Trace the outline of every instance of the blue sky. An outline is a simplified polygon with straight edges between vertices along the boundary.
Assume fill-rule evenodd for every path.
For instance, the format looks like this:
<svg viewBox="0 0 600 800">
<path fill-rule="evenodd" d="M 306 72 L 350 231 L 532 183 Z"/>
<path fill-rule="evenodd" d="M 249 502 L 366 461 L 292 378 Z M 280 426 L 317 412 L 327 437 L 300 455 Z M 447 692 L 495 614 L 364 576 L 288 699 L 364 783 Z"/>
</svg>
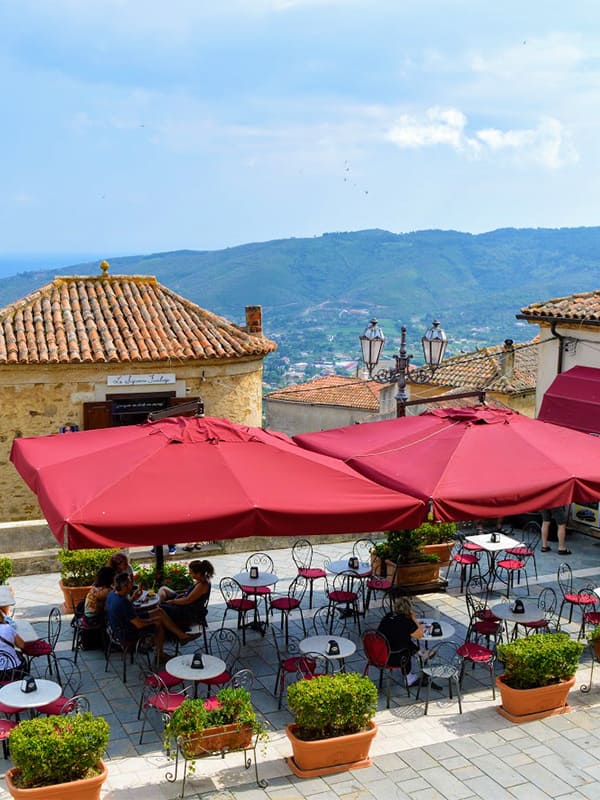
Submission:
<svg viewBox="0 0 600 800">
<path fill-rule="evenodd" d="M 399 232 L 432 227 L 477 232 L 499 228 L 599 225 L 600 10 L 596 0 L 588 2 L 455 0 L 152 0 L 7 0 L 0 4 L 1 187 L 0 194 L 0 255 L 84 253 L 107 257 L 176 249 L 216 249 L 246 242 L 377 227 Z"/>
</svg>

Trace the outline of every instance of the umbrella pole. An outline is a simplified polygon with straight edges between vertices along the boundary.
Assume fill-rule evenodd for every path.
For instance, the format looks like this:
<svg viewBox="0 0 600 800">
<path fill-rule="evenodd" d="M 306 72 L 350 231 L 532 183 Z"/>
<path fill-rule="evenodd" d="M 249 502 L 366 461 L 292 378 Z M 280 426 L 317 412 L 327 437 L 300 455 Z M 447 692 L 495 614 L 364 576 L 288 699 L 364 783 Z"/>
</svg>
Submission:
<svg viewBox="0 0 600 800">
<path fill-rule="evenodd" d="M 156 582 L 157 588 L 161 586 L 163 582 L 164 564 L 164 550 L 163 545 L 156 545 L 155 550 L 156 578 Z"/>
</svg>

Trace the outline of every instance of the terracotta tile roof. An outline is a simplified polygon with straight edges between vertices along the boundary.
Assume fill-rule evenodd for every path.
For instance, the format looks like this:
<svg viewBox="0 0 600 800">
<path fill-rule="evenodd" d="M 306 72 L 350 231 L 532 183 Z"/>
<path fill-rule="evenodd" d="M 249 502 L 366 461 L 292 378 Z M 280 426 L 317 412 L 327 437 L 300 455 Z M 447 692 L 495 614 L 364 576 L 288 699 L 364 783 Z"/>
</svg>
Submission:
<svg viewBox="0 0 600 800">
<path fill-rule="evenodd" d="M 385 387 L 373 381 L 367 381 L 357 378 L 333 375 L 316 378 L 310 381 L 276 390 L 266 395 L 266 399 L 299 403 L 340 406 L 379 412 L 379 393 Z"/>
<path fill-rule="evenodd" d="M 514 365 L 512 379 L 503 374 L 501 357 L 504 350 L 504 345 L 496 345 L 482 349 L 470 354 L 456 356 L 446 359 L 436 372 L 434 380 L 429 384 L 466 389 L 485 389 L 492 392 L 510 394 L 535 391 L 537 376 L 537 362 L 539 337 L 535 337 L 532 341 L 514 344 Z"/>
<path fill-rule="evenodd" d="M 251 335 L 227 320 L 203 309 L 168 289 L 151 276 L 132 276 L 102 275 L 93 277 L 58 277 L 38 290 L 0 310 L 0 364 L 15 364 L 123 362 L 140 362 L 166 360 L 234 359 L 250 356 L 262 356 L 276 349 L 277 345 L 261 335 Z"/>
<path fill-rule="evenodd" d="M 581 293 L 531 304 L 521 309 L 521 313 L 516 316 L 519 318 L 533 321 L 542 320 L 562 320 L 587 321 L 595 325 L 600 324 L 600 289 L 589 292 Z"/>
</svg>

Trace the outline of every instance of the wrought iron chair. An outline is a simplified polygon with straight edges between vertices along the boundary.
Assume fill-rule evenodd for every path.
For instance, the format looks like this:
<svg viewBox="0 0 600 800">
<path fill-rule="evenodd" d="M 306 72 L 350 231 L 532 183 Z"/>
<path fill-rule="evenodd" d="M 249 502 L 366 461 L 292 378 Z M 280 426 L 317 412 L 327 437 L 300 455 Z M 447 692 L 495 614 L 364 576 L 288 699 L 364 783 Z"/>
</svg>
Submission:
<svg viewBox="0 0 600 800">
<path fill-rule="evenodd" d="M 518 628 L 523 627 L 526 636 L 532 633 L 537 633 L 556 632 L 560 631 L 560 621 L 557 612 L 558 599 L 556 593 L 552 587 L 545 587 L 538 597 L 537 606 L 540 611 L 540 619 L 532 622 L 516 622 L 514 628 L 514 637 L 518 636 Z"/>
<path fill-rule="evenodd" d="M 286 677 L 289 675 L 297 675 L 299 659 L 302 655 L 299 646 L 299 641 L 296 637 L 290 636 L 285 644 L 272 627 L 271 632 L 277 656 L 278 663 L 278 667 L 274 689 L 274 696 L 278 698 L 278 709 L 281 709 L 283 695 L 285 688 Z"/>
<path fill-rule="evenodd" d="M 229 682 L 229 686 L 234 689 L 238 688 L 242 688 L 251 693 L 254 683 L 254 673 L 249 669 L 244 668 L 244 669 L 239 670 L 233 674 Z"/>
<path fill-rule="evenodd" d="M 348 636 L 348 619 L 330 612 L 329 606 L 323 606 L 315 611 L 312 620 L 312 626 L 315 635 L 329 635 Z"/>
<path fill-rule="evenodd" d="M 481 577 L 480 559 L 479 553 L 484 552 L 482 547 L 475 546 L 476 549 L 470 550 L 466 548 L 470 543 L 457 539 L 451 557 L 451 567 L 449 571 L 460 570 L 460 593 L 462 594 L 464 587 L 473 575 L 473 570 L 477 567 L 477 574 Z"/>
<path fill-rule="evenodd" d="M 286 595 L 274 597 L 274 593 L 270 595 L 270 602 L 269 609 L 272 615 L 275 610 L 279 612 L 281 616 L 281 620 L 280 627 L 284 626 L 286 643 L 289 635 L 289 616 L 291 612 L 297 610 L 299 613 L 303 631 L 306 637 L 306 629 L 303 611 L 301 605 L 303 599 L 308 585 L 308 580 L 303 576 L 299 575 L 291 582 Z"/>
<path fill-rule="evenodd" d="M 54 673 L 47 667 L 44 677 L 49 678 L 54 677 L 60 683 L 62 691 L 60 696 L 55 700 L 49 703 L 36 707 L 37 713 L 49 715 L 67 713 L 71 713 L 70 705 L 75 697 L 79 695 L 81 689 L 82 681 L 81 670 L 75 660 L 63 657 L 56 658 Z"/>
<path fill-rule="evenodd" d="M 465 671 L 467 663 L 471 663 L 473 670 L 477 664 L 486 667 L 489 673 L 493 699 L 495 699 L 495 688 L 494 665 L 496 657 L 493 651 L 477 643 L 466 640 L 463 644 L 458 647 L 456 651 L 461 660 L 459 679 L 460 688 L 462 688 Z"/>
<path fill-rule="evenodd" d="M 163 720 L 171 715 L 187 698 L 185 691 L 173 692 L 168 689 L 156 673 L 148 672 L 142 672 L 141 678 L 142 690 L 142 694 L 140 704 L 142 711 L 142 725 L 140 733 L 139 744 L 142 744 L 146 725 L 148 718 L 148 712 L 152 710 L 158 712 Z"/>
<path fill-rule="evenodd" d="M 272 559 L 268 554 L 262 552 L 258 552 L 249 556 L 246 561 L 244 569 L 248 573 L 252 567 L 257 567 L 259 572 L 268 573 L 274 573 L 274 563 Z M 271 586 L 266 586 L 254 587 L 242 585 L 242 590 L 245 596 L 252 598 L 257 602 L 263 598 L 265 605 L 265 619 L 268 619 L 268 601 L 272 591 Z"/>
<path fill-rule="evenodd" d="M 60 609 L 54 606 L 49 613 L 47 624 L 47 638 L 26 642 L 22 650 L 27 662 L 27 666 L 30 671 L 33 659 L 46 656 L 50 673 L 52 675 L 52 663 L 57 670 L 55 648 L 61 632 L 62 620 Z"/>
<path fill-rule="evenodd" d="M 376 544 L 370 537 L 364 537 L 359 539 L 353 544 L 352 555 L 358 558 L 360 562 L 366 563 L 370 563 L 371 553 Z"/>
<path fill-rule="evenodd" d="M 404 684 L 408 696 L 410 696 L 410 689 L 408 685 L 407 676 L 410 671 L 411 663 L 411 655 L 407 652 L 403 654 L 395 654 L 394 658 L 387 639 L 383 634 L 373 630 L 367 630 L 362 637 L 363 648 L 367 660 L 362 675 L 368 675 L 369 669 L 373 667 L 379 670 L 379 690 L 382 688 L 384 670 L 386 674 L 386 708 L 390 709 L 391 699 L 391 678 L 393 671 L 398 670 L 404 679 Z"/>
<path fill-rule="evenodd" d="M 106 628 L 105 672 L 107 672 L 112 651 L 121 653 L 122 665 L 122 675 L 123 683 L 127 683 L 127 663 L 128 657 L 132 665 L 137 655 L 142 655 L 146 658 L 147 664 L 147 670 L 151 671 L 150 655 L 154 649 L 155 639 L 153 632 L 141 630 L 136 638 L 130 639 L 126 636 L 125 632 L 119 629 L 113 629 L 107 619 Z"/>
<path fill-rule="evenodd" d="M 541 539 L 541 527 L 536 521 L 530 521 L 524 526 L 521 537 L 522 541 L 522 545 L 510 548 L 505 551 L 509 556 L 519 559 L 531 560 L 533 562 L 536 580 L 538 577 L 537 565 L 535 553 Z"/>
<path fill-rule="evenodd" d="M 360 625 L 359 592 L 355 583 L 360 580 L 355 572 L 348 570 L 335 575 L 330 585 L 328 579 L 326 592 L 328 601 L 329 614 L 332 615 L 339 609 L 345 607 L 349 616 L 351 615 L 357 625 L 359 634 L 361 630 Z"/>
<path fill-rule="evenodd" d="M 246 643 L 245 633 L 247 624 L 247 616 L 250 611 L 256 612 L 257 604 L 255 600 L 252 600 L 245 596 L 241 585 L 233 577 L 225 577 L 220 580 L 219 587 L 225 602 L 225 608 L 221 624 L 224 625 L 228 612 L 233 611 L 237 616 L 237 628 L 242 630 L 242 638 L 244 646 Z"/>
<path fill-rule="evenodd" d="M 494 639 L 495 645 L 502 639 L 502 621 L 496 617 L 488 606 L 489 594 L 489 586 L 480 576 L 472 576 L 466 585 L 465 597 L 469 619 L 466 640 L 470 641 L 474 638 L 476 643 L 482 636 L 485 640 L 485 646 L 490 650 L 490 639 Z"/>
<path fill-rule="evenodd" d="M 297 675 L 298 679 L 311 679 L 329 674 L 330 672 L 330 662 L 322 653 L 312 652 L 302 653 L 298 656 L 297 671 Z"/>
<path fill-rule="evenodd" d="M 569 615 L 568 622 L 572 622 L 573 609 L 576 607 L 581 610 L 590 606 L 596 606 L 600 600 L 595 593 L 591 593 L 586 586 L 581 585 L 577 586 L 574 582 L 571 567 L 566 563 L 561 563 L 558 568 L 557 573 L 557 581 L 562 598 L 558 614 L 560 619 L 564 608 L 566 604 L 569 608 Z"/>
<path fill-rule="evenodd" d="M 460 713 L 462 714 L 462 704 L 460 678 L 463 660 L 458 654 L 458 648 L 455 642 L 449 641 L 443 641 L 436 649 L 428 660 L 422 666 L 422 672 L 427 677 L 426 686 L 426 694 L 424 710 L 424 715 L 427 715 L 430 698 L 431 683 L 448 680 L 448 688 L 449 698 L 453 699 L 453 686 L 455 689 Z M 418 685 L 417 700 L 419 700 L 421 687 L 421 681 Z"/>
<path fill-rule="evenodd" d="M 297 568 L 298 574 L 308 580 L 309 584 L 309 608 L 312 609 L 313 599 L 313 585 L 315 580 L 324 579 L 327 577 L 326 571 L 322 568 L 312 566 L 312 562 L 314 553 L 312 545 L 308 539 L 300 539 L 295 542 L 292 549 L 292 557 Z"/>
</svg>

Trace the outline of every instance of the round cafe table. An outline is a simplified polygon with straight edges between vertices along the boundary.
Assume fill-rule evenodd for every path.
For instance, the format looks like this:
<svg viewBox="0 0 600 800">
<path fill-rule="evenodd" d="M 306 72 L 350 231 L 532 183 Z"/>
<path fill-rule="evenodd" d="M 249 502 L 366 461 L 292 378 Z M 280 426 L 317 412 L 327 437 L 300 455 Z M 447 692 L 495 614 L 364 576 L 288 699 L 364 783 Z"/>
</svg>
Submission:
<svg viewBox="0 0 600 800">
<path fill-rule="evenodd" d="M 148 592 L 144 592 L 139 599 L 133 602 L 134 608 L 138 611 L 149 611 L 154 609 L 158 607 L 160 603 L 160 599 L 157 593 L 152 596 L 148 596 Z"/>
<path fill-rule="evenodd" d="M 226 664 L 222 659 L 208 654 L 202 653 L 204 669 L 193 669 L 191 666 L 193 654 L 184 654 L 170 659 L 165 663 L 165 668 L 168 673 L 182 680 L 191 680 L 194 684 L 194 697 L 197 697 L 198 682 L 216 677 L 226 671 Z"/>
<path fill-rule="evenodd" d="M 257 578 L 252 578 L 249 571 L 245 571 L 234 575 L 234 579 L 239 583 L 244 591 L 249 595 L 253 595 L 256 604 L 254 612 L 254 619 L 248 626 L 258 631 L 264 636 L 268 620 L 268 611 L 266 611 L 265 622 L 260 621 L 258 609 L 258 599 L 263 596 L 252 591 L 275 585 L 279 580 L 278 575 L 274 573 L 259 571 Z M 268 608 L 266 598 L 265 600 L 265 609 Z"/>
<path fill-rule="evenodd" d="M 348 559 L 332 560 L 327 564 L 326 569 L 330 574 L 339 574 L 343 572 L 351 572 L 356 574 L 360 578 L 365 578 L 370 576 L 372 572 L 372 569 L 370 564 L 366 562 L 359 562 L 358 567 L 353 569 L 349 566 Z"/>
<path fill-rule="evenodd" d="M 338 661 L 341 671 L 345 671 L 345 659 L 355 653 L 356 649 L 355 643 L 350 639 L 345 637 L 333 635 L 314 635 L 302 639 L 299 643 L 299 649 L 304 654 L 313 653 L 317 653 L 323 656 L 330 662 Z M 327 652 L 330 641 L 334 641 L 338 644 L 339 654 L 331 654 Z"/>
<path fill-rule="evenodd" d="M 441 641 L 452 638 L 455 634 L 455 630 L 454 626 L 447 622 L 430 618 L 420 618 L 418 621 L 423 629 L 423 635 L 420 640 L 424 642 L 432 642 Z M 433 636 L 431 633 L 432 626 L 435 621 L 439 622 L 442 631 L 441 635 Z"/>
<path fill-rule="evenodd" d="M 36 690 L 31 692 L 25 692 L 21 691 L 21 680 L 11 682 L 5 685 L 0 688 L 0 702 L 8 706 L 15 708 L 33 708 L 45 705 L 58 699 L 62 692 L 62 687 L 56 682 L 49 680 L 36 678 Z"/>
<path fill-rule="evenodd" d="M 521 598 L 523 603 L 524 609 L 524 613 L 514 613 L 512 609 L 513 601 L 496 604 L 489 609 L 498 619 L 504 620 L 507 639 L 509 638 L 508 622 L 514 623 L 513 634 L 518 624 L 537 622 L 544 618 L 544 614 L 537 605 L 537 600 L 534 601 Z"/>
</svg>

